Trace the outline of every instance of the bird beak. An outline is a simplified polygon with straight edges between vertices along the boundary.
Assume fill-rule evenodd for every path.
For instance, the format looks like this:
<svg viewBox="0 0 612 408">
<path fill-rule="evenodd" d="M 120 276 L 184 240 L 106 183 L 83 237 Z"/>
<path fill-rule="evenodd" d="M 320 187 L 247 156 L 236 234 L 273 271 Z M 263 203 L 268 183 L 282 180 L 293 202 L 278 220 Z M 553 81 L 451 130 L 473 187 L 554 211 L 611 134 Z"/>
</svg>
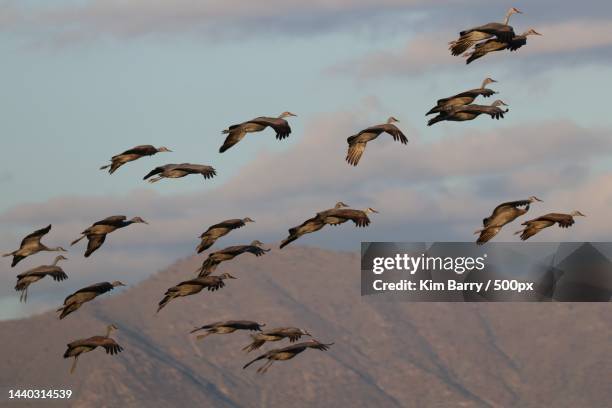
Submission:
<svg viewBox="0 0 612 408">
<path fill-rule="evenodd" d="M 541 202 L 542 202 L 544 201 L 536 197 L 534 197 L 536 201 Z"/>
<path fill-rule="evenodd" d="M 229 275 L 228 278 L 233 279 L 237 279 L 237 278 L 231 275 Z"/>
<path fill-rule="evenodd" d="M 540 33 L 535 31 L 534 29 L 534 33 L 537 35 L 542 36 L 544 35 Z"/>
<path fill-rule="evenodd" d="M 377 213 L 378 213 L 380 212 L 374 209 L 372 209 L 372 212 Z"/>
<path fill-rule="evenodd" d="M 492 79 L 491 80 L 492 83 L 496 83 L 499 81 Z"/>
<path fill-rule="evenodd" d="M 297 117 L 297 115 L 292 113 L 290 113 L 289 116 Z"/>
</svg>

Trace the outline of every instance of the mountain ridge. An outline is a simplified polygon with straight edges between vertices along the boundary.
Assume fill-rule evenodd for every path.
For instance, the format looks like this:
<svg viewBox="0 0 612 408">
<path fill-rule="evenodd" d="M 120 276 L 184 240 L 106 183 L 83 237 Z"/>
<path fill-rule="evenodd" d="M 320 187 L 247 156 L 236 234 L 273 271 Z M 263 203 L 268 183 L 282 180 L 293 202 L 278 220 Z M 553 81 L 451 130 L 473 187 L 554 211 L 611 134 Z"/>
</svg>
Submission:
<svg viewBox="0 0 612 408">
<path fill-rule="evenodd" d="M 61 322 L 52 311 L 24 319 L 0 322 L 0 341 L 5 368 L 0 375 L 4 404 L 10 388 L 71 388 L 74 393 L 69 406 L 167 406 L 195 404 L 225 407 L 286 405 L 311 407 L 344 406 L 510 406 L 604 406 L 612 397 L 604 377 L 611 371 L 601 356 L 611 354 L 609 304 L 485 304 L 408 303 L 379 296 L 360 296 L 360 257 L 358 253 L 329 251 L 310 247 L 295 246 L 273 251 L 258 258 L 246 254 L 220 266 L 215 273 L 229 272 L 238 278 L 216 292 L 206 292 L 173 301 L 156 316 L 156 306 L 167 288 L 194 276 L 202 256 L 186 257 L 140 283 L 94 300 Z M 266 323 L 268 327 L 289 325 L 308 329 L 318 340 L 336 343 L 326 352 L 307 350 L 291 361 L 275 363 L 265 375 L 256 374 L 254 367 L 243 371 L 242 365 L 263 351 L 287 345 L 286 341 L 266 345 L 262 350 L 246 354 L 240 349 L 249 343 L 248 332 L 215 335 L 198 342 L 187 333 L 196 326 L 226 319 L 247 319 Z M 112 322 L 120 328 L 112 335 L 126 350 L 114 357 L 97 350 L 82 356 L 74 376 L 68 373 L 71 361 L 61 358 L 68 341 L 103 333 L 105 325 Z M 11 406 L 34 406 L 39 402 L 11 401 Z M 66 401 L 52 401 L 49 406 L 66 406 Z"/>
</svg>

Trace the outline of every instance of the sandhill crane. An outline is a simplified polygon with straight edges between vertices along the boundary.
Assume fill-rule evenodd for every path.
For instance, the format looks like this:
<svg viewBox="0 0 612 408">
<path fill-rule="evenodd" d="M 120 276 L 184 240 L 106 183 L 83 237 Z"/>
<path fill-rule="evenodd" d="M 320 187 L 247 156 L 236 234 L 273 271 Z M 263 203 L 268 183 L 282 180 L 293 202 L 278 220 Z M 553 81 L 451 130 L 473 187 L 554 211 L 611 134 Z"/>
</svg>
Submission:
<svg viewBox="0 0 612 408">
<path fill-rule="evenodd" d="M 261 247 L 263 243 L 255 239 L 251 244 L 245 245 L 231 246 L 215 252 L 210 253 L 206 259 L 203 262 L 202 266 L 198 270 L 200 278 L 208 275 L 213 272 L 220 263 L 226 261 L 230 260 L 244 253 L 250 253 L 258 257 L 263 255 L 271 249 L 262 249 Z"/>
<path fill-rule="evenodd" d="M 284 118 L 298 116 L 290 112 L 285 111 L 276 118 L 270 117 L 259 117 L 249 121 L 233 125 L 221 132 L 228 135 L 219 151 L 221 154 L 239 142 L 245 137 L 247 133 L 259 132 L 264 130 L 265 128 L 270 127 L 276 132 L 276 138 L 279 140 L 286 138 L 291 134 L 291 129 L 288 123 Z"/>
<path fill-rule="evenodd" d="M 309 332 L 306 330 L 293 327 L 283 327 L 267 330 L 255 334 L 251 334 L 252 342 L 241 350 L 249 352 L 260 348 L 267 342 L 275 342 L 287 338 L 293 343 L 300 339 L 303 336 L 311 336 Z"/>
<path fill-rule="evenodd" d="M 66 358 L 75 357 L 69 373 L 74 373 L 77 364 L 78 358 L 82 353 L 90 352 L 98 347 L 104 348 L 107 354 L 114 355 L 123 351 L 123 348 L 113 339 L 110 336 L 112 330 L 117 330 L 116 326 L 111 324 L 107 326 L 107 331 L 105 336 L 94 336 L 89 338 L 77 340 L 69 343 L 63 357 Z"/>
<path fill-rule="evenodd" d="M 20 301 L 27 302 L 28 290 L 30 285 L 42 279 L 46 276 L 51 276 L 54 281 L 62 281 L 69 278 L 68 277 L 61 267 L 58 266 L 58 262 L 68 259 L 62 255 L 58 255 L 51 265 L 44 265 L 36 267 L 18 275 L 15 290 L 21 292 Z"/>
<path fill-rule="evenodd" d="M 158 306 L 157 313 L 163 308 L 172 300 L 178 297 L 190 296 L 199 293 L 205 288 L 210 291 L 214 291 L 224 287 L 226 283 L 222 282 L 226 279 L 238 279 L 228 273 L 224 273 L 217 276 L 210 275 L 193 279 L 192 280 L 184 281 L 172 287 L 167 290 L 163 299 L 159 302 Z"/>
<path fill-rule="evenodd" d="M 227 334 L 235 332 L 236 330 L 240 330 L 261 331 L 261 327 L 265 326 L 265 324 L 261 324 L 253 321 L 248 321 L 240 320 L 238 321 L 232 320 L 228 321 L 217 322 L 205 325 L 194 329 L 189 333 L 195 333 L 204 329 L 206 333 L 195 336 L 198 341 L 212 334 Z"/>
<path fill-rule="evenodd" d="M 280 247 L 281 249 L 290 243 L 296 240 L 303 235 L 315 232 L 321 229 L 326 225 L 322 218 L 324 216 L 321 214 L 325 214 L 332 209 L 322 211 L 318 212 L 315 216 L 305 221 L 301 225 L 288 229 L 289 235 L 286 239 L 281 242 Z M 342 202 L 337 202 L 333 209 L 338 209 L 343 208 L 348 208 L 349 206 Z"/>
<path fill-rule="evenodd" d="M 476 242 L 481 245 L 490 240 L 496 235 L 498 234 L 502 227 L 528 212 L 531 203 L 538 202 L 543 202 L 538 197 L 532 196 L 525 200 L 521 200 L 502 203 L 495 208 L 490 216 L 483 219 L 483 228 L 477 230 L 474 234 L 480 234 Z"/>
<path fill-rule="evenodd" d="M 11 267 L 16 266 L 20 261 L 29 256 L 42 251 L 57 252 L 67 252 L 64 248 L 60 247 L 50 248 L 40 242 L 41 238 L 49 232 L 52 226 L 48 225 L 47 227 L 38 230 L 26 236 L 22 241 L 20 245 L 20 248 L 14 251 L 3 255 L 5 257 L 13 256 Z"/>
<path fill-rule="evenodd" d="M 393 137 L 394 141 L 398 141 L 404 144 L 408 144 L 408 139 L 397 126 L 392 123 L 400 121 L 395 118 L 390 116 L 385 124 L 376 125 L 365 129 L 347 139 L 348 149 L 346 160 L 351 165 L 356 166 L 358 163 L 365 150 L 367 143 L 375 139 L 382 133 L 387 133 Z"/>
<path fill-rule="evenodd" d="M 167 147 L 161 147 L 157 148 L 151 145 L 140 145 L 132 148 L 112 157 L 111 160 L 111 164 L 100 167 L 100 170 L 108 169 L 109 174 L 112 174 L 118 169 L 125 164 L 129 162 L 134 161 L 143 157 L 147 156 L 151 156 L 156 154 L 160 152 L 172 152 Z"/>
<path fill-rule="evenodd" d="M 212 178 L 216 175 L 216 171 L 212 166 L 186 163 L 180 164 L 169 164 L 157 167 L 144 176 L 142 180 L 147 180 L 151 183 L 154 183 L 165 178 L 181 178 L 191 174 L 201 174 L 206 179 Z M 158 177 L 150 178 L 155 175 Z"/>
<path fill-rule="evenodd" d="M 489 23 L 481 26 L 466 30 L 460 32 L 460 37 L 456 40 L 450 42 L 449 45 L 452 55 L 456 56 L 460 55 L 479 42 L 485 40 L 495 37 L 502 41 L 510 41 L 515 35 L 513 28 L 508 25 L 511 16 L 518 13 L 522 14 L 522 12 L 513 6 L 507 12 L 503 23 Z"/>
<path fill-rule="evenodd" d="M 557 224 L 562 228 L 568 228 L 575 223 L 574 217 L 579 216 L 584 216 L 586 215 L 576 210 L 569 214 L 555 213 L 550 213 L 522 223 L 526 227 L 519 231 L 515 232 L 515 235 L 521 234 L 520 235 L 521 240 L 526 240 L 546 228 Z"/>
<path fill-rule="evenodd" d="M 529 29 L 529 30 L 520 35 L 516 36 L 509 40 L 503 41 L 495 39 L 488 40 L 482 43 L 477 44 L 472 52 L 463 55 L 467 57 L 466 64 L 469 64 L 475 60 L 480 58 L 492 52 L 506 50 L 515 51 L 527 44 L 527 36 L 534 35 L 542 36 L 542 34 L 533 29 Z"/>
<path fill-rule="evenodd" d="M 360 210 L 345 208 L 346 205 L 335 206 L 336 208 L 323 211 L 316 214 L 316 216 L 307 220 L 300 225 L 289 230 L 289 236 L 281 242 L 280 249 L 294 241 L 303 235 L 320 230 L 326 225 L 330 225 L 337 226 L 350 220 L 354 222 L 357 227 L 365 227 L 370 224 L 370 220 L 367 214 L 374 213 L 378 213 L 378 211 L 372 208 L 368 208 L 364 210 Z"/>
<path fill-rule="evenodd" d="M 328 210 L 322 213 L 318 213 L 318 217 L 326 224 L 336 226 L 344 223 L 348 221 L 353 221 L 356 227 L 367 227 L 371 222 L 367 214 L 376 213 L 380 212 L 370 207 L 363 210 L 341 208 Z"/>
<path fill-rule="evenodd" d="M 426 113 L 426 116 L 434 113 L 438 113 L 451 107 L 471 104 L 478 96 L 489 97 L 495 94 L 496 92 L 485 87 L 489 84 L 497 82 L 496 80 L 486 77 L 483 81 L 480 88 L 474 89 L 457 94 L 456 95 L 438 100 L 436 106 Z"/>
<path fill-rule="evenodd" d="M 116 216 L 111 216 L 97 222 L 82 232 L 82 236 L 73 241 L 71 247 L 86 237 L 88 240 L 88 245 L 84 256 L 88 257 L 95 251 L 102 246 L 106 238 L 106 235 L 113 232 L 118 229 L 126 227 L 132 224 L 138 223 L 149 224 L 140 217 L 135 217 L 129 220 L 123 215 L 114 215 Z"/>
<path fill-rule="evenodd" d="M 110 291 L 116 287 L 121 286 L 127 286 L 118 280 L 113 282 L 102 282 L 81 289 L 66 297 L 63 306 L 56 310 L 60 312 L 59 319 L 63 319 L 68 315 L 77 310 L 85 303 L 94 299 L 98 296 Z"/>
<path fill-rule="evenodd" d="M 317 349 L 323 351 L 328 350 L 330 346 L 335 343 L 325 344 L 320 342 L 317 340 L 313 339 L 308 341 L 292 345 L 279 349 L 271 350 L 261 355 L 243 366 L 243 370 L 252 364 L 257 361 L 264 359 L 268 360 L 265 364 L 258 368 L 257 372 L 262 374 L 266 372 L 273 363 L 275 361 L 285 361 L 293 358 L 298 354 L 309 348 Z"/>
<path fill-rule="evenodd" d="M 215 243 L 217 239 L 226 235 L 233 230 L 245 226 L 246 224 L 255 222 L 252 218 L 247 217 L 242 219 L 234 219 L 226 220 L 220 223 L 211 226 L 204 232 L 200 236 L 201 242 L 196 249 L 198 254 L 209 248 Z"/>
<path fill-rule="evenodd" d="M 504 110 L 498 107 L 501 106 L 509 106 L 500 100 L 497 100 L 490 105 L 476 105 L 474 104 L 458 106 L 454 106 L 443 110 L 435 117 L 428 121 L 428 126 L 430 126 L 441 121 L 470 121 L 476 118 L 482 114 L 486 114 L 497 120 L 504 117 L 504 114 L 508 112 L 508 109 Z"/>
</svg>

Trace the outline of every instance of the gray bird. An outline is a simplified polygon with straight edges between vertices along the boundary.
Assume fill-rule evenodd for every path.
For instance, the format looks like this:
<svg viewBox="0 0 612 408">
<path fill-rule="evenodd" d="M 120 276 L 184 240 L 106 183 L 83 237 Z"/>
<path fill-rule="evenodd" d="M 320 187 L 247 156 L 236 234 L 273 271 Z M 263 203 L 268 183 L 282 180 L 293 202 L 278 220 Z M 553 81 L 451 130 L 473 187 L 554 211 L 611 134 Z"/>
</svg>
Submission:
<svg viewBox="0 0 612 408">
<path fill-rule="evenodd" d="M 15 266 L 22 260 L 29 256 L 42 251 L 55 252 L 67 252 L 64 248 L 60 247 L 50 248 L 40 242 L 41 238 L 49 232 L 52 226 L 48 225 L 47 227 L 38 230 L 26 236 L 22 241 L 20 245 L 20 248 L 12 252 L 1 255 L 5 257 L 13 256 L 11 267 Z"/>
<path fill-rule="evenodd" d="M 205 330 L 204 334 L 197 335 L 195 339 L 200 340 L 212 334 L 229 334 L 239 330 L 262 331 L 261 327 L 265 326 L 265 324 L 261 324 L 253 321 L 238 320 L 240 321 L 231 320 L 229 321 L 223 321 L 205 325 L 194 329 L 189 333 L 195 333 L 199 331 Z"/>
<path fill-rule="evenodd" d="M 205 288 L 209 291 L 217 291 L 225 286 L 224 279 L 237 279 L 228 273 L 224 273 L 218 276 L 209 275 L 182 282 L 172 287 L 167 290 L 163 299 L 159 302 L 158 306 L 157 313 L 175 298 L 188 296 L 196 294 L 200 292 Z"/>
<path fill-rule="evenodd" d="M 79 309 L 83 304 L 92 300 L 98 296 L 108 292 L 119 286 L 127 286 L 118 280 L 113 282 L 103 282 L 91 285 L 77 291 L 65 298 L 63 306 L 56 310 L 60 313 L 59 317 L 60 320 Z"/>
<path fill-rule="evenodd" d="M 216 240 L 226 235 L 233 230 L 240 228 L 246 225 L 246 223 L 253 223 L 255 221 L 248 217 L 241 219 L 234 219 L 226 220 L 220 223 L 211 226 L 204 232 L 200 236 L 201 242 L 197 248 L 197 253 L 200 253 L 209 248 L 216 242 Z"/>
<path fill-rule="evenodd" d="M 460 32 L 460 37 L 456 40 L 449 42 L 449 48 L 452 55 L 456 56 L 460 55 L 479 42 L 493 38 L 496 38 L 502 41 L 510 41 L 515 35 L 513 28 L 509 24 L 510 17 L 514 14 L 521 14 L 523 12 L 512 6 L 507 12 L 503 23 L 499 23 L 495 22 L 465 30 Z"/>
<path fill-rule="evenodd" d="M 114 215 L 106 218 L 95 223 L 81 233 L 82 236 L 73 241 L 71 247 L 86 237 L 88 240 L 88 245 L 84 256 L 88 257 L 99 248 L 100 248 L 105 241 L 106 235 L 112 233 L 118 229 L 126 227 L 130 225 L 139 223 L 148 224 L 146 221 L 139 217 L 134 217 L 128 221 L 126 216 L 122 215 Z"/>
<path fill-rule="evenodd" d="M 466 64 L 469 64 L 477 59 L 481 58 L 489 53 L 504 50 L 515 51 L 527 44 L 527 36 L 534 35 L 542 36 L 542 34 L 533 29 L 530 29 L 520 35 L 515 36 L 509 40 L 503 41 L 497 39 L 493 39 L 477 44 L 472 52 L 464 54 L 466 58 Z"/>
<path fill-rule="evenodd" d="M 568 228 L 575 223 L 574 217 L 579 216 L 587 216 L 579 211 L 575 210 L 569 214 L 557 213 L 550 213 L 528 221 L 521 223 L 525 228 L 514 233 L 516 235 L 520 234 L 520 240 L 526 240 L 535 235 L 544 229 L 552 226 L 558 224 L 560 228 Z"/>
<path fill-rule="evenodd" d="M 172 152 L 167 147 L 161 147 L 157 148 L 151 145 L 140 145 L 132 148 L 112 157 L 111 160 L 111 164 L 100 167 L 100 170 L 108 169 L 109 174 L 112 174 L 118 169 L 125 164 L 129 162 L 134 161 L 143 157 L 152 156 L 160 152 Z"/>
<path fill-rule="evenodd" d="M 59 261 L 67 260 L 67 258 L 59 254 L 51 265 L 43 265 L 36 267 L 18 275 L 17 276 L 17 282 L 15 288 L 16 291 L 21 292 L 20 301 L 27 302 L 28 290 L 30 285 L 42 279 L 46 276 L 52 277 L 54 281 L 62 281 L 68 279 L 68 277 L 61 267 L 58 266 Z"/>
<path fill-rule="evenodd" d="M 258 368 L 257 372 L 262 374 L 266 372 L 273 363 L 275 361 L 285 361 L 291 359 L 308 348 L 317 349 L 323 351 L 328 350 L 330 346 L 335 343 L 325 344 L 313 339 L 309 340 L 309 341 L 292 345 L 279 349 L 270 350 L 244 365 L 242 369 L 245 369 L 256 361 L 265 359 L 269 360 L 265 364 Z"/>
<path fill-rule="evenodd" d="M 497 206 L 489 217 L 483 219 L 483 228 L 477 230 L 474 234 L 479 234 L 479 237 L 476 244 L 481 245 L 490 240 L 499 233 L 502 227 L 528 212 L 531 203 L 538 202 L 543 202 L 538 197 L 532 196 L 525 200 L 520 200 L 503 203 Z"/>
<path fill-rule="evenodd" d="M 480 88 L 474 89 L 457 94 L 453 96 L 437 100 L 436 106 L 426 113 L 426 116 L 434 113 L 438 113 L 454 106 L 470 105 L 478 96 L 489 97 L 495 94 L 496 92 L 490 89 L 486 88 L 487 84 L 498 82 L 490 78 L 485 78 Z"/>
<path fill-rule="evenodd" d="M 69 343 L 63 357 L 66 358 L 75 357 L 69 373 L 74 373 L 77 364 L 78 358 L 81 354 L 92 351 L 98 347 L 104 348 L 107 354 L 114 355 L 124 350 L 114 339 L 110 338 L 110 334 L 112 330 L 117 330 L 116 326 L 111 324 L 107 326 L 107 331 L 105 336 L 94 336 L 89 338 L 77 340 Z"/>
<path fill-rule="evenodd" d="M 212 178 L 216 175 L 216 171 L 212 166 L 186 163 L 180 164 L 169 164 L 157 167 L 144 176 L 142 180 L 147 180 L 151 183 L 154 183 L 165 178 L 181 178 L 191 174 L 201 174 L 206 179 Z M 158 177 L 152 177 L 156 175 Z"/>
<path fill-rule="evenodd" d="M 393 117 L 389 117 L 386 123 L 369 127 L 354 135 L 347 138 L 348 148 L 346 159 L 348 163 L 356 167 L 365 150 L 367 143 L 379 137 L 382 133 L 386 133 L 392 136 L 394 140 L 406 145 L 409 141 L 399 128 L 392 123 L 400 121 Z"/>
<path fill-rule="evenodd" d="M 221 263 L 232 259 L 244 253 L 250 253 L 258 257 L 259 257 L 270 251 L 270 249 L 264 249 L 260 247 L 264 244 L 256 239 L 251 244 L 245 245 L 231 246 L 215 252 L 210 253 L 206 259 L 203 262 L 202 266 L 198 270 L 200 278 L 211 274 L 217 267 Z"/>
<path fill-rule="evenodd" d="M 428 126 L 431 126 L 441 121 L 469 121 L 473 120 L 482 114 L 487 114 L 493 119 L 497 119 L 504 118 L 504 114 L 508 112 L 508 109 L 504 110 L 498 107 L 501 106 L 509 106 L 501 100 L 497 100 L 490 105 L 478 105 L 474 104 L 457 106 L 453 106 L 447 109 L 442 110 L 437 116 L 428 121 Z"/>
<path fill-rule="evenodd" d="M 286 138 L 291 134 L 291 129 L 288 123 L 284 118 L 298 116 L 290 112 L 286 111 L 276 118 L 270 117 L 259 117 L 249 121 L 233 125 L 221 132 L 228 135 L 219 151 L 221 154 L 239 142 L 245 137 L 247 133 L 251 133 L 263 131 L 265 128 L 270 127 L 276 132 L 276 138 L 279 140 Z"/>
<path fill-rule="evenodd" d="M 299 225 L 288 230 L 289 236 L 281 242 L 280 247 L 281 249 L 290 243 L 296 240 L 302 236 L 307 234 L 321 230 L 326 224 L 323 220 L 324 215 L 330 211 L 334 209 L 346 208 L 350 207 L 348 205 L 342 202 L 337 202 L 333 209 L 325 210 L 317 213 L 314 217 L 310 218 Z"/>
<path fill-rule="evenodd" d="M 251 334 L 252 342 L 241 350 L 249 352 L 260 348 L 267 342 L 274 342 L 279 341 L 287 337 L 292 344 L 304 336 L 311 336 L 307 330 L 301 329 L 294 327 L 282 327 L 263 331 L 255 334 Z"/>
</svg>

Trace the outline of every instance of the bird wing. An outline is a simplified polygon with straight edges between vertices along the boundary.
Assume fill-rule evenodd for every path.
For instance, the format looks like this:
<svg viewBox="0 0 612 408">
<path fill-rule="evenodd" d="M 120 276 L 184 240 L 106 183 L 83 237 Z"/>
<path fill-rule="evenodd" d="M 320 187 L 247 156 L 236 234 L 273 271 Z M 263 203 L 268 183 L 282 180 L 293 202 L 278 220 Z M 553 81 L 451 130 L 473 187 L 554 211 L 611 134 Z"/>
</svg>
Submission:
<svg viewBox="0 0 612 408">
<path fill-rule="evenodd" d="M 511 51 L 515 51 L 527 44 L 527 37 L 525 36 L 518 36 L 514 37 L 510 40 L 508 42 L 507 48 Z"/>
<path fill-rule="evenodd" d="M 263 255 L 270 250 L 268 248 L 267 250 L 254 245 L 247 245 L 249 246 L 244 246 L 244 248 L 239 252 L 241 253 L 248 252 L 253 254 L 257 256 L 258 257 Z"/>
<path fill-rule="evenodd" d="M 208 232 L 214 229 L 221 228 L 226 228 L 231 230 L 235 229 L 240 228 L 246 225 L 242 219 L 229 219 L 231 220 L 226 220 L 217 224 L 210 226 L 206 232 Z"/>
<path fill-rule="evenodd" d="M 330 210 L 327 214 L 328 217 L 333 217 L 343 219 L 352 220 L 357 227 L 365 227 L 370 224 L 370 220 L 368 216 L 364 212 L 360 210 L 348 209 L 333 209 L 335 210 Z"/>
<path fill-rule="evenodd" d="M 94 293 L 98 295 L 105 293 L 113 289 L 114 288 L 111 283 L 107 282 L 100 282 L 80 289 L 72 294 L 71 296 L 81 293 Z"/>
<path fill-rule="evenodd" d="M 366 142 L 356 142 L 354 143 L 349 143 L 346 159 L 345 160 L 350 164 L 354 166 L 358 164 L 360 159 L 364 152 L 366 147 Z"/>
<path fill-rule="evenodd" d="M 512 27 L 508 25 L 499 23 L 489 23 L 484 25 L 472 28 L 472 29 L 464 31 L 459 34 L 462 36 L 471 32 L 476 32 L 485 33 L 498 38 L 503 41 L 510 41 L 515 35 L 514 31 Z"/>
<path fill-rule="evenodd" d="M 499 205 L 493 210 L 492 217 L 498 214 L 506 209 L 511 207 L 513 208 L 530 205 L 531 202 L 528 200 L 518 200 L 516 201 L 506 202 Z"/>
<path fill-rule="evenodd" d="M 205 179 L 211 178 L 217 174 L 215 170 L 212 166 L 193 164 L 187 163 L 184 163 L 174 166 L 174 169 L 184 171 L 190 173 L 198 173 L 203 175 Z"/>
<path fill-rule="evenodd" d="M 113 215 L 115 216 L 110 216 L 93 224 L 94 226 L 97 225 L 108 225 L 115 226 L 120 225 L 128 218 L 124 215 Z"/>
<path fill-rule="evenodd" d="M 122 351 L 123 351 L 123 347 L 120 346 L 114 339 L 106 337 L 101 340 L 98 345 L 104 348 L 107 354 L 113 355 L 117 354 Z"/>
<path fill-rule="evenodd" d="M 224 152 L 239 142 L 245 137 L 246 133 L 245 129 L 240 125 L 234 125 L 229 128 L 229 134 L 226 138 L 223 144 L 220 148 L 219 152 L 222 153 Z"/>
<path fill-rule="evenodd" d="M 88 243 L 87 248 L 85 253 L 85 257 L 89 257 L 92 253 L 102 246 L 105 241 L 106 237 L 106 234 L 98 234 L 94 235 L 87 235 Z"/>
<path fill-rule="evenodd" d="M 113 157 L 116 157 L 124 155 L 129 155 L 134 154 L 143 156 L 146 155 L 151 155 L 157 153 L 157 149 L 154 146 L 150 145 L 139 145 L 125 151 L 119 155 Z"/>
<path fill-rule="evenodd" d="M 168 168 L 173 165 L 167 164 L 169 165 L 160 166 L 156 167 L 143 177 L 143 180 L 146 180 L 155 175 L 162 173 Z"/>
<path fill-rule="evenodd" d="M 289 124 L 286 120 L 278 118 L 259 117 L 249 122 L 264 126 L 270 126 L 275 130 L 276 134 L 276 138 L 280 140 L 285 138 L 289 136 L 291 132 L 291 129 Z"/>
<path fill-rule="evenodd" d="M 491 240 L 492 238 L 498 234 L 502 227 L 498 226 L 490 226 L 492 227 L 487 227 L 483 229 L 480 233 L 479 237 L 476 242 L 480 245 Z"/>
<path fill-rule="evenodd" d="M 408 139 L 398 127 L 392 124 L 386 124 L 384 127 L 385 132 L 389 134 L 393 137 L 394 141 L 398 141 L 402 143 L 402 144 L 406 144 L 408 143 Z"/>
<path fill-rule="evenodd" d="M 548 221 L 558 224 L 561 228 L 567 228 L 571 226 L 575 223 L 574 219 L 571 215 L 567 214 L 554 213 L 550 213 L 540 217 L 535 220 Z"/>
<path fill-rule="evenodd" d="M 484 97 L 489 97 L 495 94 L 496 92 L 490 89 L 486 88 L 477 88 L 479 89 L 474 89 L 459 93 L 450 97 L 445 98 L 437 100 L 437 106 L 444 105 L 454 99 L 467 98 L 475 98 L 480 95 Z"/>
<path fill-rule="evenodd" d="M 59 266 L 47 265 L 43 265 L 32 269 L 16 276 L 20 279 L 27 276 L 41 276 L 43 277 L 47 275 L 51 276 L 55 281 L 59 281 L 67 279 L 68 277 L 64 272 Z"/>
<path fill-rule="evenodd" d="M 460 106 L 454 107 L 453 106 L 452 113 L 457 113 L 462 112 L 474 114 L 488 114 L 492 118 L 496 119 L 503 118 L 505 113 L 509 110 L 503 110 L 495 106 L 479 105 L 473 104 Z"/>
<path fill-rule="evenodd" d="M 22 247 L 27 244 L 35 242 L 39 242 L 41 238 L 45 235 L 50 231 L 52 226 L 51 227 L 51 224 L 46 227 L 35 231 L 28 235 L 24 238 L 23 239 L 20 245 L 20 247 Z"/>
<path fill-rule="evenodd" d="M 261 326 L 259 323 L 252 321 L 248 321 L 244 320 L 246 321 L 231 321 L 225 322 L 224 326 L 236 328 L 235 329 L 243 330 L 260 331 L 261 331 Z"/>
</svg>

